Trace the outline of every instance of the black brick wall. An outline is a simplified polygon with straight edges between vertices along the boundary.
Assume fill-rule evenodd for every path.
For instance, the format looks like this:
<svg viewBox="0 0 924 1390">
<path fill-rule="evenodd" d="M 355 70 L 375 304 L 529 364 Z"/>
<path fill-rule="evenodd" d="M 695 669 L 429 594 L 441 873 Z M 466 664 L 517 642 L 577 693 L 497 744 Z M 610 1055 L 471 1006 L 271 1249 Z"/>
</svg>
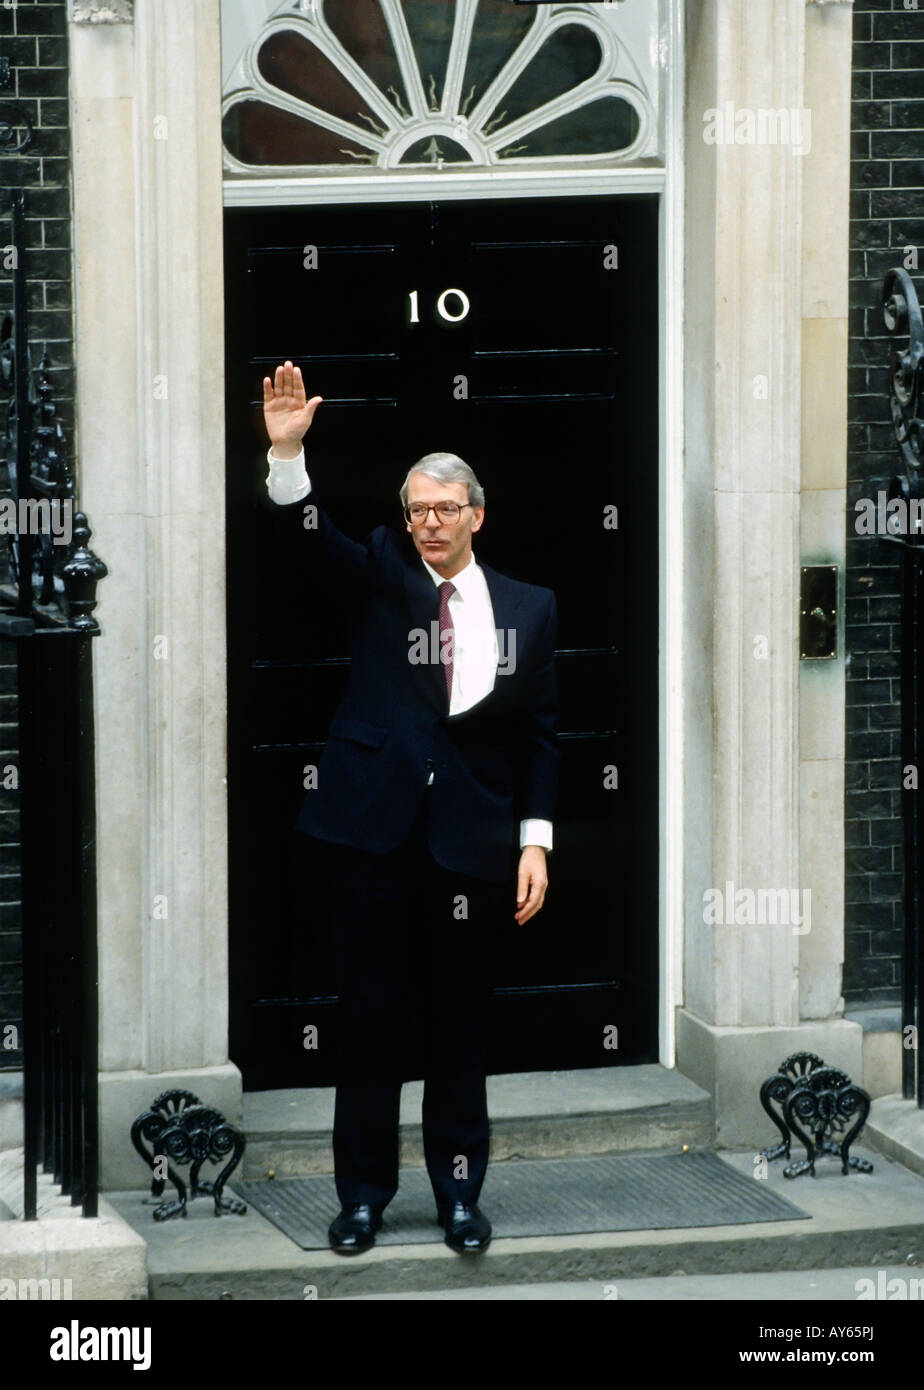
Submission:
<svg viewBox="0 0 924 1390">
<path fill-rule="evenodd" d="M 0 157 L 0 249 L 11 244 L 10 189 L 16 185 L 25 187 L 27 296 L 32 363 L 37 367 L 47 346 L 57 416 L 63 428 L 69 456 L 73 459 L 73 397 L 72 240 L 66 0 L 17 0 L 14 6 L 0 1 L 0 56 L 10 59 L 11 85 L 0 93 L 0 102 L 13 101 L 26 111 L 33 124 L 32 145 L 19 156 Z M 4 785 L 17 761 L 15 647 L 10 641 L 0 641 L 0 1070 L 21 1068 L 21 1052 L 4 1048 L 4 1026 L 13 1023 L 22 1042 L 21 953 L 18 862 L 18 793 Z M 12 284 L 0 250 L 0 319 L 12 306 Z M 5 469 L 0 466 L 0 488 L 5 491 Z M 5 459 L 5 441 L 0 437 L 0 459 Z M 0 556 L 0 570 L 6 571 L 5 556 Z"/>
<path fill-rule="evenodd" d="M 902 852 L 900 730 L 900 554 L 893 542 L 855 535 L 855 501 L 885 488 L 899 465 L 889 416 L 888 340 L 881 317 L 881 287 L 886 270 L 903 263 L 905 247 L 918 247 L 920 270 L 908 269 L 924 300 L 924 10 L 905 10 L 901 0 L 855 0 L 853 24 L 853 82 L 851 178 L 846 617 L 847 679 L 846 737 L 845 1000 L 849 1005 L 898 1003 L 900 996 L 902 936 Z"/>
</svg>

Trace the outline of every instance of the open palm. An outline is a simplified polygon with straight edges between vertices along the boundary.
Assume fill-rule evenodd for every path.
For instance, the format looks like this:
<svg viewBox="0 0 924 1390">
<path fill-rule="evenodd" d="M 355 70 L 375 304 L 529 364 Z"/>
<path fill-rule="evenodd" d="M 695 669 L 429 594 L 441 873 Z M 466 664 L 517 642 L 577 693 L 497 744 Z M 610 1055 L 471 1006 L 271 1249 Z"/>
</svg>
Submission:
<svg viewBox="0 0 924 1390">
<path fill-rule="evenodd" d="M 264 417 L 268 434 L 272 444 L 298 445 L 310 426 L 316 410 L 323 398 L 318 396 L 307 399 L 300 368 L 288 361 L 277 367 L 275 373 L 275 385 L 269 376 L 263 378 L 264 397 L 263 401 Z"/>
</svg>

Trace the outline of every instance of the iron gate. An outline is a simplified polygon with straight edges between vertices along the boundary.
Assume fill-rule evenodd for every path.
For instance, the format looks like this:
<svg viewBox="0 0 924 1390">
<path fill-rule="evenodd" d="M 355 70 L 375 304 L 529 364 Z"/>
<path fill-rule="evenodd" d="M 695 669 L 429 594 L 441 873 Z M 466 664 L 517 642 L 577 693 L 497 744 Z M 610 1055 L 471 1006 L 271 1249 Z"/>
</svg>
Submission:
<svg viewBox="0 0 924 1390">
<path fill-rule="evenodd" d="M 902 1083 L 904 1099 L 916 1098 L 918 1107 L 924 1109 L 924 1073 L 920 1050 L 924 988 L 924 942 L 922 938 L 922 829 L 924 825 L 924 785 L 921 760 L 924 749 L 924 517 L 924 491 L 921 472 L 924 461 L 924 331 L 920 306 L 913 283 L 904 269 L 893 269 L 886 275 L 883 291 L 883 309 L 886 327 L 892 339 L 890 355 L 892 421 L 902 466 L 888 487 L 884 538 L 902 547 L 901 660 L 901 739 L 904 875 L 903 899 L 904 931 L 902 986 Z"/>
<path fill-rule="evenodd" d="M 87 1216 L 97 1215 L 98 1173 L 97 1134 L 97 977 L 94 746 L 91 638 L 100 631 L 94 616 L 96 585 L 107 569 L 88 548 L 89 530 L 85 516 L 77 510 L 74 483 L 53 401 L 47 349 L 33 380 L 26 301 L 25 193 L 20 187 L 12 192 L 12 251 L 13 311 L 4 316 L 0 333 L 0 367 L 8 401 L 4 437 L 6 474 L 0 506 L 9 564 L 0 568 L 0 634 L 15 641 L 18 671 L 19 764 L 3 771 L 19 790 L 23 981 L 24 1218 L 36 1219 L 38 1163 Z"/>
</svg>

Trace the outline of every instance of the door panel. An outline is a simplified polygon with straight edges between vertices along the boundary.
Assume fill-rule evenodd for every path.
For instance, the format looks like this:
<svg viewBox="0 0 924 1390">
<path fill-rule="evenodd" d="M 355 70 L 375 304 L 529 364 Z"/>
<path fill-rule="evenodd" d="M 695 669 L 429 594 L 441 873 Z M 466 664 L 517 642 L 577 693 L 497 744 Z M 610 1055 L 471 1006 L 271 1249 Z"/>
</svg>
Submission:
<svg viewBox="0 0 924 1390">
<path fill-rule="evenodd" d="M 343 531 L 360 539 L 384 520 L 403 530 L 397 490 L 411 461 L 430 450 L 454 451 L 471 463 L 486 490 L 486 515 L 475 553 L 504 574 L 554 588 L 558 599 L 562 766 L 560 805 L 546 907 L 522 929 L 511 921 L 500 929 L 490 1070 L 562 1068 L 655 1060 L 657 1053 L 657 258 L 657 203 L 648 197 L 226 211 L 226 271 L 228 471 L 229 803 L 231 898 L 232 1055 L 250 1088 L 331 1083 L 335 1053 L 333 964 L 324 881 L 324 849 L 293 830 L 307 765 L 317 764 L 347 673 L 347 617 L 340 599 L 285 546 L 267 492 L 261 378 L 288 356 L 301 367 L 309 393 L 325 396 L 306 441 L 311 484 Z M 317 1050 L 302 1045 L 309 1023 L 320 1030 Z M 618 1028 L 618 1049 L 604 1048 L 606 1026 Z M 619 269 L 608 269 L 606 248 L 616 246 Z M 604 526 L 605 509 L 614 507 L 619 525 Z M 304 260 L 317 247 L 316 268 Z"/>
</svg>

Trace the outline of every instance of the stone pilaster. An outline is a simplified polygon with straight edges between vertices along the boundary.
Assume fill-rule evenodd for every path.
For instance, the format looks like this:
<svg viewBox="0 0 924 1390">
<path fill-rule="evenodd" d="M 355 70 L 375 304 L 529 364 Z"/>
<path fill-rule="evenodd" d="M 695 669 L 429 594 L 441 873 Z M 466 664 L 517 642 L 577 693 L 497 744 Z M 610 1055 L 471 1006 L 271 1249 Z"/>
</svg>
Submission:
<svg viewBox="0 0 924 1390">
<path fill-rule="evenodd" d="M 805 0 L 782 0 L 759 8 L 740 0 L 695 0 L 687 5 L 687 263 L 686 402 L 690 481 L 702 542 L 694 559 L 695 536 L 688 534 L 687 553 L 703 575 L 711 561 L 712 749 L 710 785 L 687 789 L 687 892 L 685 1004 L 678 1017 L 678 1066 L 716 1095 L 718 1137 L 724 1143 L 757 1142 L 763 1132 L 752 1102 L 760 1082 L 788 1052 L 807 1045 L 860 1076 L 860 1030 L 835 1018 L 830 971 L 810 942 L 816 910 L 821 916 L 821 953 L 831 951 L 831 933 L 843 932 L 837 894 L 820 853 L 823 838 L 835 861 L 843 841 L 842 804 L 837 797 L 819 811 L 818 796 L 830 796 L 837 777 L 837 756 L 825 768 L 800 768 L 799 582 L 802 553 L 803 344 L 808 340 L 811 370 L 818 372 L 817 345 L 803 323 L 805 282 L 830 239 L 819 213 L 834 201 L 846 253 L 846 149 L 827 147 L 849 127 L 850 44 L 841 31 L 826 42 L 818 30 L 836 11 L 806 10 Z M 747 895 L 759 910 L 761 889 L 786 896 L 795 912 L 789 920 L 747 920 Z M 831 541 L 839 500 L 812 499 L 813 548 Z M 815 967 L 818 989 L 808 992 L 822 1024 L 806 1031 L 800 1007 L 800 955 Z M 824 283 L 846 289 L 846 261 L 838 257 Z M 704 921 L 704 892 L 721 893 L 716 921 Z M 800 788 L 814 818 L 811 837 L 800 830 Z M 831 718 L 837 677 L 827 681 L 822 718 Z M 825 79 L 837 95 L 819 104 L 822 54 Z M 691 764 L 706 778 L 705 749 Z M 817 732 L 820 706 L 811 705 L 811 728 Z M 829 466 L 843 471 L 843 451 Z M 727 903 L 739 909 L 729 922 Z"/>
<path fill-rule="evenodd" d="M 74 21 L 71 26 L 77 298 L 77 394 L 81 496 L 110 572 L 98 611 L 103 633 L 95 647 L 99 837 L 101 1143 L 103 1187 L 131 1185 L 139 1165 L 127 1142 L 127 1123 L 165 1085 L 185 1085 L 233 1118 L 240 1110 L 240 1075 L 227 1059 L 227 962 L 223 319 L 219 0 L 136 0 L 132 23 Z"/>
<path fill-rule="evenodd" d="M 845 542 L 847 394 L 852 0 L 813 0 L 806 12 L 804 99 L 812 114 L 812 146 L 803 163 L 801 506 L 801 564 L 836 565 L 839 573 L 837 659 L 800 662 L 799 786 L 801 879 L 812 889 L 812 930 L 799 939 L 799 1009 L 801 1019 L 822 1019 L 843 1013 L 842 974 L 844 951 Z"/>
</svg>

